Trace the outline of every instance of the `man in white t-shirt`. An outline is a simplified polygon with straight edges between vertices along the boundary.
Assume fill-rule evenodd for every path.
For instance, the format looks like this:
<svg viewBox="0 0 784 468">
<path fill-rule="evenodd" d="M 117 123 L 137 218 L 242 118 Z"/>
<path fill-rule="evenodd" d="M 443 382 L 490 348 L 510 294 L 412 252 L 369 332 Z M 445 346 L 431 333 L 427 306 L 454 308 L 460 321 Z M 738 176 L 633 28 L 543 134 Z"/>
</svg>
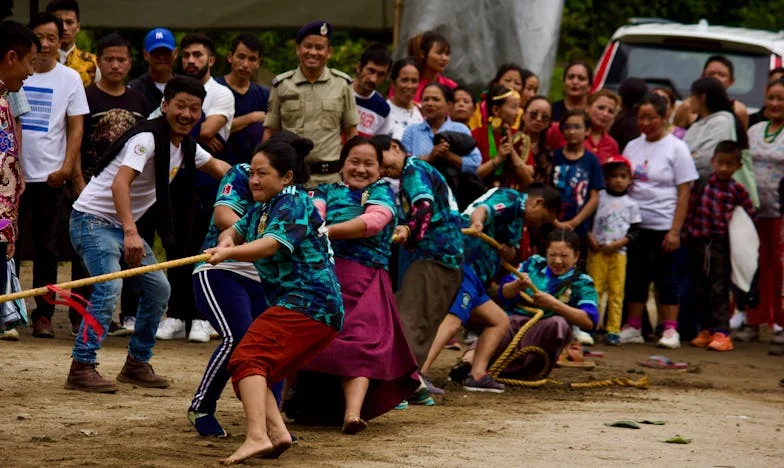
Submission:
<svg viewBox="0 0 784 468">
<path fill-rule="evenodd" d="M 35 73 L 25 81 L 23 88 L 33 110 L 21 117 L 23 145 L 21 162 L 27 185 L 20 201 L 20 239 L 33 253 L 33 286 L 38 287 L 57 283 L 57 262 L 60 255 L 59 242 L 64 233 L 65 213 L 67 209 L 65 186 L 71 182 L 76 161 L 79 156 L 83 132 L 83 117 L 89 110 L 82 81 L 77 72 L 59 63 L 59 48 L 64 26 L 59 18 L 43 12 L 31 22 L 30 27 L 42 43 L 35 65 Z M 36 309 L 32 315 L 34 336 L 42 338 L 54 338 L 51 320 L 55 306 L 38 297 L 36 301 Z M 18 249 L 17 262 L 21 259 Z"/>
<path fill-rule="evenodd" d="M 386 46 L 376 44 L 369 47 L 363 54 L 357 67 L 357 77 L 352 83 L 359 119 L 357 131 L 360 136 L 370 137 L 380 134 L 385 134 L 389 133 L 387 121 L 390 113 L 390 106 L 386 101 L 375 89 L 387 79 L 392 60 L 391 56 Z"/>
<path fill-rule="evenodd" d="M 224 146 L 230 134 L 232 121 L 235 111 L 235 103 L 233 95 L 228 88 L 216 82 L 211 75 L 211 70 L 215 62 L 215 50 L 214 43 L 206 35 L 199 33 L 185 35 L 180 44 L 180 48 L 182 55 L 182 67 L 185 74 L 199 80 L 205 88 L 207 94 L 203 104 L 204 120 L 201 124 L 198 140 L 204 146 L 214 155 L 220 157 L 224 152 Z"/>
<path fill-rule="evenodd" d="M 199 82 L 189 77 L 173 77 L 166 86 L 162 106 L 163 116 L 157 119 L 141 121 L 110 148 L 97 164 L 96 173 L 74 204 L 70 222 L 71 242 L 92 276 L 118 272 L 125 266 L 134 267 L 156 263 L 152 249 L 139 235 L 136 223 L 154 204 L 158 232 L 165 246 L 174 244 L 178 222 L 190 208 L 177 203 L 169 185 L 176 176 L 192 189 L 195 183 L 195 168 L 219 180 L 229 168 L 228 164 L 213 157 L 196 143 L 189 134 L 201 117 L 205 89 Z M 139 307 L 126 361 L 116 380 L 150 388 L 163 388 L 169 386 L 166 378 L 156 375 L 149 363 L 159 322 L 169 301 L 170 286 L 162 270 L 125 278 L 125 286 L 136 290 L 140 295 Z M 73 360 L 65 388 L 83 391 L 108 393 L 117 391 L 115 383 L 100 376 L 96 370 L 96 354 L 106 335 L 123 281 L 119 279 L 96 284 L 73 349 Z M 102 331 L 89 325 L 98 322 Z"/>
</svg>

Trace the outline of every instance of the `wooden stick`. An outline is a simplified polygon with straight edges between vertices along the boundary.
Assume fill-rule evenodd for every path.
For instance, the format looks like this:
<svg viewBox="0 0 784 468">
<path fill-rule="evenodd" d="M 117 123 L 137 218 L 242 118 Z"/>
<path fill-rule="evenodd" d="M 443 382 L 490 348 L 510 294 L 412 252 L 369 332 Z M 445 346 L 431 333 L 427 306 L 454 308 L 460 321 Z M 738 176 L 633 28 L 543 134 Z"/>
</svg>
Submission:
<svg viewBox="0 0 784 468">
<path fill-rule="evenodd" d="M 197 263 L 201 261 L 207 261 L 212 255 L 207 253 L 198 255 L 139 267 L 120 271 L 67 282 L 55 285 L 59 289 L 72 289 L 92 285 L 98 283 L 135 276 L 151 272 Z M 0 295 L 0 304 L 13 300 L 37 296 L 44 295 L 50 292 L 47 286 L 3 295 Z"/>
</svg>

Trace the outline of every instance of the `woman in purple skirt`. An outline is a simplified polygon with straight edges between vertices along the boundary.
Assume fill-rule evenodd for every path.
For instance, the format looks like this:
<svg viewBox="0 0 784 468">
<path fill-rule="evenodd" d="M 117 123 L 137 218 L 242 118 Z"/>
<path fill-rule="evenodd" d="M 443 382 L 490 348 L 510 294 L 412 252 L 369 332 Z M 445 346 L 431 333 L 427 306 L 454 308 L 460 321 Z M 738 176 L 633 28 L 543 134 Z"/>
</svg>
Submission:
<svg viewBox="0 0 784 468">
<path fill-rule="evenodd" d="M 342 332 L 328 347 L 306 365 L 299 374 L 293 393 L 285 405 L 286 415 L 300 422 L 325 424 L 342 423 L 344 434 L 354 434 L 366 428 L 368 421 L 392 409 L 417 389 L 419 382 L 413 375 L 418 367 L 402 329 L 387 267 L 393 230 L 396 224 L 396 208 L 394 194 L 389 184 L 380 178 L 381 150 L 367 138 L 353 137 L 341 150 L 342 182 L 319 186 L 312 194 L 316 207 L 321 211 L 326 222 L 335 258 L 336 271 L 340 284 L 346 313 Z"/>
</svg>

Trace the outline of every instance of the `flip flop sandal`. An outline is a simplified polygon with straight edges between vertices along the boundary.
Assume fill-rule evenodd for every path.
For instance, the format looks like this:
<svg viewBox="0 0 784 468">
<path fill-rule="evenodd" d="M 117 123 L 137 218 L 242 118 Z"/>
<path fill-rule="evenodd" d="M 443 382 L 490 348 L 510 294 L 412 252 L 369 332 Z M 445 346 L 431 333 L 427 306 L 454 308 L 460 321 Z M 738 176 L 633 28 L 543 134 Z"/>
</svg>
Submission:
<svg viewBox="0 0 784 468">
<path fill-rule="evenodd" d="M 670 359 L 665 356 L 657 355 L 653 355 L 648 357 L 648 359 L 638 362 L 638 364 L 644 367 L 652 368 L 657 369 L 688 369 L 688 363 L 684 362 L 674 362 Z"/>
<path fill-rule="evenodd" d="M 561 354 L 558 361 L 556 363 L 556 367 L 567 368 L 580 368 L 591 369 L 596 367 L 596 363 L 591 361 L 587 361 L 584 359 L 583 348 L 579 343 L 573 342 L 564 349 Z"/>
</svg>

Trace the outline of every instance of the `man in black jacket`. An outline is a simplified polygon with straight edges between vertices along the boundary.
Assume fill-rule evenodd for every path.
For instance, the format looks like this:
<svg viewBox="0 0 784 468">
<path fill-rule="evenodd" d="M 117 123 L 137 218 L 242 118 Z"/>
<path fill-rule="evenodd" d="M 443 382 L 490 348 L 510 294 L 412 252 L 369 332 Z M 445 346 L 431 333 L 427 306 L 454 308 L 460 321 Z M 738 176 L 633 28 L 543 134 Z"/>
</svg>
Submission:
<svg viewBox="0 0 784 468">
<path fill-rule="evenodd" d="M 161 103 L 163 96 L 163 91 L 166 84 L 173 76 L 173 69 L 178 53 L 174 36 L 167 28 L 154 28 L 145 35 L 143 58 L 149 65 L 148 72 L 136 79 L 129 82 L 128 87 L 141 93 L 146 97 L 150 109 L 157 109 Z"/>
<path fill-rule="evenodd" d="M 117 140 L 99 160 L 93 177 L 74 204 L 70 222 L 71 242 L 92 276 L 118 272 L 123 268 L 155 264 L 155 258 L 151 248 L 139 235 L 136 223 L 154 204 L 156 228 L 165 247 L 173 246 L 192 222 L 193 200 L 183 200 L 183 194 L 193 194 L 193 190 L 173 193 L 168 188 L 175 175 L 189 187 L 194 188 L 196 168 L 219 180 L 229 168 L 228 164 L 213 157 L 196 143 L 189 133 L 200 118 L 205 91 L 201 83 L 190 77 L 174 77 L 166 85 L 162 105 L 163 116 L 152 120 L 143 120 Z M 155 271 L 125 279 L 125 286 L 135 289 L 140 295 L 135 327 L 125 364 L 116 380 L 144 387 L 163 388 L 169 386 L 166 378 L 155 374 L 149 363 L 159 322 L 169 301 L 170 286 L 162 271 Z M 96 370 L 96 354 L 106 335 L 123 281 L 117 280 L 95 284 L 72 354 L 73 360 L 65 388 L 84 391 L 108 393 L 117 391 L 115 383 L 100 376 Z"/>
</svg>

